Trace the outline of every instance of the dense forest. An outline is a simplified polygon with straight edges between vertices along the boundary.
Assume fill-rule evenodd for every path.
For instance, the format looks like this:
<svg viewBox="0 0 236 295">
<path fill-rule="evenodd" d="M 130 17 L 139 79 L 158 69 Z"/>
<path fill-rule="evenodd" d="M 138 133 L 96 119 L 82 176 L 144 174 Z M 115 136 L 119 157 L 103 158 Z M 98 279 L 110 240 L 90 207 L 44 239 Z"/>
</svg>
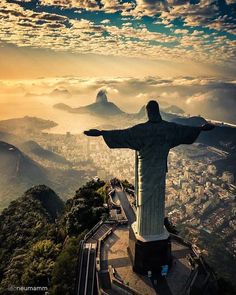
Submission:
<svg viewBox="0 0 236 295">
<path fill-rule="evenodd" d="M 65 203 L 57 196 L 55 192 L 45 185 L 41 185 L 33 187 L 25 192 L 23 196 L 10 203 L 9 207 L 4 209 L 0 217 L 0 295 L 9 294 L 9 290 L 19 286 L 43 287 L 50 291 L 50 294 L 61 294 L 65 295 L 73 294 L 74 289 L 78 256 L 79 244 L 85 233 L 107 212 L 103 206 L 106 196 L 107 185 L 103 181 L 97 180 L 92 180 L 75 192 L 75 196 Z M 44 294 L 44 292 L 37 291 L 33 294 Z M 30 293 L 28 290 L 20 294 L 26 294 Z"/>
</svg>

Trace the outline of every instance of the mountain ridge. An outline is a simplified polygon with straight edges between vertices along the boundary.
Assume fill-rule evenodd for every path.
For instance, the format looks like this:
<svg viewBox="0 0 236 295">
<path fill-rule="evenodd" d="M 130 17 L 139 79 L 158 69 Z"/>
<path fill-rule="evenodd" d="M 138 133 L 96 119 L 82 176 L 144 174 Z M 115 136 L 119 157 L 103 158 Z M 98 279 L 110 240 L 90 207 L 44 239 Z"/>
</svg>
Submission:
<svg viewBox="0 0 236 295">
<path fill-rule="evenodd" d="M 27 178 L 31 179 L 35 177 L 40 181 L 44 181 L 45 179 L 44 175 L 45 173 L 44 169 L 40 165 L 35 162 L 13 145 L 2 141 L 0 141 L 0 163 L 1 171 L 4 171 L 4 175 L 9 178 L 16 177 L 20 177 Z"/>
<path fill-rule="evenodd" d="M 64 203 L 59 197 L 52 189 L 45 185 L 37 185 L 30 188 L 24 193 L 23 198 L 33 198 L 39 201 L 43 207 L 49 214 L 51 216 L 53 220 L 59 216 L 62 212 L 64 208 Z"/>
<path fill-rule="evenodd" d="M 45 149 L 36 142 L 32 140 L 28 140 L 30 141 L 26 141 L 20 144 L 19 145 L 19 146 L 23 152 L 32 154 L 46 160 L 51 161 L 58 163 L 66 164 L 70 163 L 64 157 L 49 150 Z"/>
<path fill-rule="evenodd" d="M 76 190 L 75 196 L 69 199 L 65 205 L 56 193 L 48 187 L 43 185 L 33 187 L 29 189 L 20 197 L 9 204 L 9 206 L 0 213 L 0 294 L 5 295 L 7 290 L 12 286 L 43 286 L 47 288 L 51 294 L 74 294 L 74 285 L 77 275 L 76 270 L 78 266 L 79 244 L 83 237 L 86 231 L 90 230 L 101 218 L 106 210 L 103 206 L 104 200 L 102 195 L 96 191 L 106 184 L 102 181 L 90 181 L 84 186 Z M 36 291 L 38 295 L 45 291 Z M 52 207 L 56 207 L 57 210 L 52 211 Z"/>
<path fill-rule="evenodd" d="M 17 194 L 21 194 L 29 188 L 29 187 L 37 185 L 44 184 L 51 187 L 62 195 L 66 199 L 69 192 L 74 191 L 83 178 L 84 173 L 83 169 L 78 170 L 67 167 L 63 168 L 45 167 L 29 157 L 14 145 L 1 141 L 0 142 L 0 185 L 1 189 L 0 194 L 0 211 L 6 207 L 10 202 L 15 199 Z"/>
</svg>

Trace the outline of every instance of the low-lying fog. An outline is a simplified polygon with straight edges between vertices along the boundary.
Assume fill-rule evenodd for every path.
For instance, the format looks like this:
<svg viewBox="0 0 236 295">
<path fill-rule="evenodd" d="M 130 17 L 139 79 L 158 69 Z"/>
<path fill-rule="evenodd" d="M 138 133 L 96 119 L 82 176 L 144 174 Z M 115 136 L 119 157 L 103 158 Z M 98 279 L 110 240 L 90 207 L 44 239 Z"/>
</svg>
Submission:
<svg viewBox="0 0 236 295">
<path fill-rule="evenodd" d="M 0 81 L 0 120 L 26 116 L 34 116 L 55 121 L 59 125 L 48 132 L 63 133 L 69 131 L 73 133 L 80 133 L 85 129 L 94 127 L 103 124 L 110 124 L 101 118 L 88 115 L 74 114 L 59 110 L 53 107 L 54 104 L 63 103 L 72 107 L 78 107 L 90 104 L 95 102 L 97 92 L 101 89 L 106 89 L 109 101 L 113 102 L 123 110 L 129 113 L 137 112 L 149 99 L 157 99 L 163 107 L 175 105 L 184 110 L 186 114 L 199 115 L 216 120 L 236 123 L 235 114 L 236 102 L 234 97 L 236 88 L 236 81 L 223 81 L 213 77 L 201 77 L 197 78 L 189 77 L 182 77 L 166 79 L 162 79 L 158 77 L 147 77 L 142 79 L 134 78 L 96 78 L 58 77 L 56 78 L 41 78 L 33 80 L 4 80 Z"/>
<path fill-rule="evenodd" d="M 72 100 L 54 99 L 49 96 L 35 97 L 26 98 L 23 96 L 16 97 L 12 95 L 5 96 L 10 103 L 6 102 L 0 102 L 0 116 L 1 120 L 13 118 L 18 118 L 26 116 L 33 116 L 54 121 L 59 125 L 57 126 L 45 131 L 49 132 L 58 133 L 65 133 L 68 131 L 75 134 L 80 133 L 84 130 L 104 123 L 103 119 L 98 117 L 94 117 L 86 114 L 75 114 L 60 110 L 53 107 L 54 104 L 59 102 L 68 103 L 71 107 L 72 103 Z M 83 105 L 82 101 L 80 105 L 79 102 L 76 106 Z"/>
</svg>

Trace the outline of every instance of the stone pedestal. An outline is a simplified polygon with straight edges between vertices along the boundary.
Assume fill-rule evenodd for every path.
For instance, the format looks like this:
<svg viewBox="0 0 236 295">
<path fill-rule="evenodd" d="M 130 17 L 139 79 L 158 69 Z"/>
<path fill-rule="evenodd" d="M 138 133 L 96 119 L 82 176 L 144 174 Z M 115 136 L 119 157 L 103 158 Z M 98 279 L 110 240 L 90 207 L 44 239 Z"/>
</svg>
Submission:
<svg viewBox="0 0 236 295">
<path fill-rule="evenodd" d="M 140 240 L 137 235 L 135 231 L 135 226 L 131 226 L 129 233 L 129 243 L 128 252 L 133 266 L 133 270 L 137 273 L 143 275 L 147 275 L 149 271 L 158 275 L 161 274 L 162 266 L 168 265 L 170 269 L 172 260 L 171 255 L 171 244 L 170 237 L 164 233 L 165 239 L 153 240 L 152 238 L 150 241 L 146 240 Z"/>
</svg>

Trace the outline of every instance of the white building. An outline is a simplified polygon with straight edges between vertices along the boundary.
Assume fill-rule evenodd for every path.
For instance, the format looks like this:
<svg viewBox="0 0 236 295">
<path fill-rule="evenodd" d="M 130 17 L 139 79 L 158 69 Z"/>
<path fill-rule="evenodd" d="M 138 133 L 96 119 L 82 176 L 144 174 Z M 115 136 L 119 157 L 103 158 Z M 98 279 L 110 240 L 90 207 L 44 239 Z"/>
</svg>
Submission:
<svg viewBox="0 0 236 295">
<path fill-rule="evenodd" d="M 209 165 L 207 169 L 208 172 L 213 175 L 216 175 L 217 171 L 216 166 L 214 165 Z"/>
</svg>

